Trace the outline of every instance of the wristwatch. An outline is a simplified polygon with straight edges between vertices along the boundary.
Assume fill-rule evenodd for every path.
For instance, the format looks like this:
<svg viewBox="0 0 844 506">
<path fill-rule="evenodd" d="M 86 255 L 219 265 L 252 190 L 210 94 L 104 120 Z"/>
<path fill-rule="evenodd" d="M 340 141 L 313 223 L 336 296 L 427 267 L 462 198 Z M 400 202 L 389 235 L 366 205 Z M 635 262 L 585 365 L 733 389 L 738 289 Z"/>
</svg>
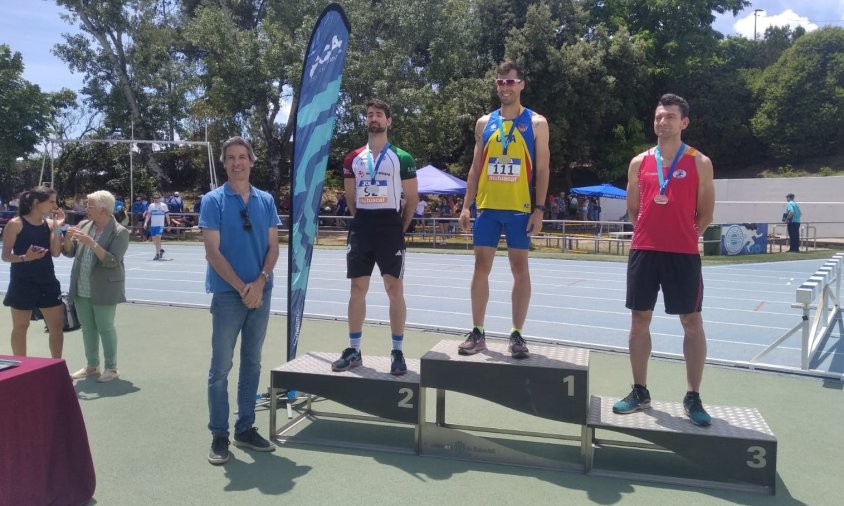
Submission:
<svg viewBox="0 0 844 506">
<path fill-rule="evenodd" d="M 272 276 L 271 274 L 266 272 L 267 271 L 261 271 L 261 273 L 264 277 L 266 282 L 270 280 Z"/>
<path fill-rule="evenodd" d="M 534 208 L 544 212 L 546 209 L 547 208 L 543 205 L 537 204 L 534 207 Z"/>
</svg>

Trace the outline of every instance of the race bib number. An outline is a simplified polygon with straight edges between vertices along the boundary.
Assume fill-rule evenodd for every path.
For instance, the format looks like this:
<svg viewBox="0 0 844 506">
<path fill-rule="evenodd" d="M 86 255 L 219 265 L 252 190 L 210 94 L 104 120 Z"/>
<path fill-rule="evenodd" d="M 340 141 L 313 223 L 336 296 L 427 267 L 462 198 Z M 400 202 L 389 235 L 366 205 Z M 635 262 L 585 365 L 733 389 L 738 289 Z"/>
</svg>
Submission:
<svg viewBox="0 0 844 506">
<path fill-rule="evenodd" d="M 377 180 L 373 181 L 369 180 L 363 180 L 358 183 L 357 201 L 361 204 L 373 204 L 386 203 L 388 200 L 388 188 L 386 180 Z"/>
<path fill-rule="evenodd" d="M 508 182 L 514 182 L 518 181 L 521 175 L 521 160 L 517 158 L 512 158 L 503 156 L 491 157 L 487 165 L 487 178 L 489 181 Z"/>
</svg>

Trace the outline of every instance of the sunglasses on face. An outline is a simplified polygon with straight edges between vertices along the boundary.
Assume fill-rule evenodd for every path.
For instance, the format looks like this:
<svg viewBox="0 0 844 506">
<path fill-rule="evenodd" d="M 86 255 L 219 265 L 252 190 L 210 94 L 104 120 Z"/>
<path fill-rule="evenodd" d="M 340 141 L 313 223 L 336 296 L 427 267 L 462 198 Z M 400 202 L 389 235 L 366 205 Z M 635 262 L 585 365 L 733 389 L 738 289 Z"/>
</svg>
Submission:
<svg viewBox="0 0 844 506">
<path fill-rule="evenodd" d="M 249 231 L 252 229 L 252 225 L 250 221 L 249 213 L 247 209 L 242 209 L 240 212 L 241 217 L 243 221 L 243 229 L 247 231 Z"/>
<path fill-rule="evenodd" d="M 522 82 L 522 79 L 496 79 L 495 81 L 498 86 L 513 86 L 517 84 Z"/>
</svg>

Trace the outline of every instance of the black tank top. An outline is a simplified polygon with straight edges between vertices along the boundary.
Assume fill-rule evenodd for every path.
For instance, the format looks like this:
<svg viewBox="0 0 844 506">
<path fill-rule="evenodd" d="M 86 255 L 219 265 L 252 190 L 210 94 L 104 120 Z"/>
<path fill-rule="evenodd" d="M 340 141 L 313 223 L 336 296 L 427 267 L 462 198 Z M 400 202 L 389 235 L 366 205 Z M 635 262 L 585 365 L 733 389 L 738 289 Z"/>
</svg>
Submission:
<svg viewBox="0 0 844 506">
<path fill-rule="evenodd" d="M 15 262 L 11 264 L 10 275 L 18 279 L 39 282 L 48 282 L 55 279 L 53 259 L 49 251 L 44 257 L 38 260 L 23 262 Z M 33 225 L 23 217 L 20 217 L 23 227 L 17 236 L 13 249 L 13 255 L 23 255 L 33 245 L 49 248 L 51 230 L 45 221 L 38 225 Z"/>
</svg>

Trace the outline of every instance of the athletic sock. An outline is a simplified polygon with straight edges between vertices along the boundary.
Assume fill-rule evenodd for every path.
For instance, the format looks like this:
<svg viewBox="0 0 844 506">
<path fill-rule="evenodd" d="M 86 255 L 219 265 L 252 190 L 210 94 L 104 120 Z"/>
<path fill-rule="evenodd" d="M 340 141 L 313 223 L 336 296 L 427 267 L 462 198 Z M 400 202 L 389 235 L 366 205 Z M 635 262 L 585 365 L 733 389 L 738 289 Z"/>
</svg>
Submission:
<svg viewBox="0 0 844 506">
<path fill-rule="evenodd" d="M 354 348 L 358 351 L 360 351 L 362 335 L 362 332 L 349 332 L 350 347 Z"/>
<path fill-rule="evenodd" d="M 512 327 L 511 330 L 511 336 L 513 332 L 518 332 L 521 336 L 522 332 L 522 329 L 518 329 L 514 327 Z"/>
<path fill-rule="evenodd" d="M 392 349 L 395 350 L 402 350 L 403 339 L 404 335 L 392 335 Z"/>
<path fill-rule="evenodd" d="M 484 328 L 483 326 L 479 326 L 475 325 L 474 328 L 475 329 L 476 329 L 482 334 L 484 334 Z"/>
</svg>

